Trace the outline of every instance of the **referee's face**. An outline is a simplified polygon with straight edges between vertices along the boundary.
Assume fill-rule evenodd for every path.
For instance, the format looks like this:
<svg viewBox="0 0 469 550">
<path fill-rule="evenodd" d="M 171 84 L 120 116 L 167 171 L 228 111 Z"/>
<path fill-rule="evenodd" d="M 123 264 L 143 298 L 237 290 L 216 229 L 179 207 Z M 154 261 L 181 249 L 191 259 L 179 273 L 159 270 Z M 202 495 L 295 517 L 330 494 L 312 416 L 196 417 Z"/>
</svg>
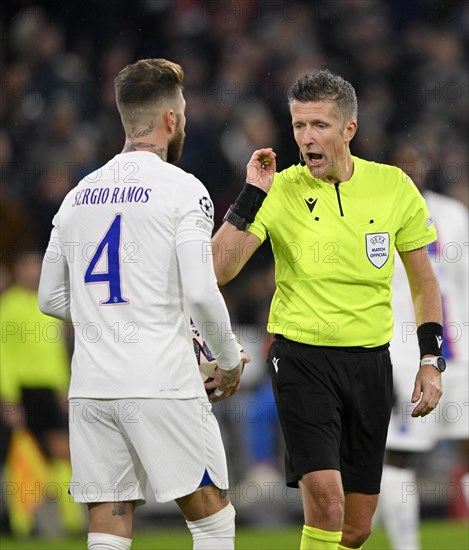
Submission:
<svg viewBox="0 0 469 550">
<path fill-rule="evenodd" d="M 294 101 L 291 105 L 291 113 L 295 139 L 302 154 L 308 168 L 313 176 L 330 183 L 345 181 L 350 178 L 349 167 L 350 154 L 349 143 L 355 133 L 357 125 L 353 120 L 344 125 L 342 120 L 337 115 L 334 102 L 323 101 L 319 102 L 302 102 Z"/>
</svg>

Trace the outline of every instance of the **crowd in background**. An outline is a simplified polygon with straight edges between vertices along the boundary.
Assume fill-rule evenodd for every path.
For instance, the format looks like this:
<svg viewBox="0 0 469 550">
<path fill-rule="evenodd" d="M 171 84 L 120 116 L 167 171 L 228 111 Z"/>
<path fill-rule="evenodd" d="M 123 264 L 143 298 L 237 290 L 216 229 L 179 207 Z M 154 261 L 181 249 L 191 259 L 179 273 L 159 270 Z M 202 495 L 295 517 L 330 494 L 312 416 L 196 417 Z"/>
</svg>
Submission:
<svg viewBox="0 0 469 550">
<path fill-rule="evenodd" d="M 245 166 L 253 150 L 263 145 L 276 149 L 279 170 L 299 161 L 285 97 L 289 84 L 300 72 L 327 67 L 354 83 L 359 99 L 359 129 L 353 144 L 353 153 L 366 159 L 386 162 L 397 138 L 405 138 L 427 149 L 433 188 L 469 203 L 466 124 L 468 119 L 467 30 L 469 3 L 462 1 L 416 0 L 317 0 L 313 2 L 269 0 L 142 0 L 129 3 L 124 0 L 99 0 L 89 4 L 81 2 L 47 2 L 45 8 L 33 3 L 19 10 L 17 3 L 4 4 L 2 78 L 0 142 L 1 158 L 2 264 L 8 264 L 18 246 L 36 246 L 43 251 L 48 239 L 52 218 L 66 193 L 83 177 L 122 149 L 124 136 L 114 101 L 113 80 L 118 71 L 128 63 L 144 57 L 166 57 L 180 63 L 185 71 L 185 95 L 187 102 L 187 137 L 181 167 L 202 179 L 215 201 L 217 225 L 243 183 Z M 234 307 L 242 322 L 256 321 L 256 310 L 251 303 L 268 297 L 272 289 L 256 277 L 257 284 L 239 282 L 232 289 Z M 266 258 L 258 253 L 255 266 L 263 270 Z M 423 167 L 408 166 L 410 177 Z"/>
<path fill-rule="evenodd" d="M 286 94 L 290 82 L 303 71 L 327 68 L 349 80 L 356 89 L 359 103 L 358 132 L 351 146 L 352 153 L 370 161 L 388 162 L 397 146 L 407 140 L 424 150 L 427 166 L 412 164 L 402 167 L 413 178 L 425 172 L 429 187 L 469 204 L 468 152 L 468 75 L 467 68 L 469 3 L 463 0 L 296 0 L 96 0 L 89 2 L 2 2 L 2 27 L 0 123 L 0 290 L 7 289 L 13 280 L 15 263 L 21 251 L 38 251 L 38 259 L 47 245 L 53 217 L 67 192 L 83 177 L 121 151 L 125 137 L 114 101 L 113 81 L 120 68 L 140 58 L 165 57 L 181 64 L 185 72 L 186 140 L 180 167 L 198 177 L 207 187 L 215 203 L 216 227 L 243 185 L 246 165 L 254 149 L 272 146 L 277 153 L 277 165 L 280 170 L 298 162 L 298 151 L 293 138 Z M 273 267 L 269 247 L 264 245 L 252 260 L 251 267 L 223 290 L 235 324 L 265 324 L 273 288 Z"/>
</svg>

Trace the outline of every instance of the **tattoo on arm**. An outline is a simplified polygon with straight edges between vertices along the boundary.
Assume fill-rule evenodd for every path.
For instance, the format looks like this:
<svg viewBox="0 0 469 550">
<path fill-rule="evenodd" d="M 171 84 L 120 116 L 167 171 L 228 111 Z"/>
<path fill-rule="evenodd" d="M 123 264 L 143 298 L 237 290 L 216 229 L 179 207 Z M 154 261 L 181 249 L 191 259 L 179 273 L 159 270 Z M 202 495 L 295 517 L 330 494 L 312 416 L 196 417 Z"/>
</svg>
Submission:
<svg viewBox="0 0 469 550">
<path fill-rule="evenodd" d="M 222 374 L 222 384 L 225 385 L 231 385 L 239 380 L 239 371 L 237 368 L 232 370 L 228 371 L 221 370 Z"/>
<path fill-rule="evenodd" d="M 143 142 L 130 142 L 125 144 L 122 153 L 131 152 L 146 149 L 158 155 L 162 160 L 166 161 L 167 157 L 167 149 L 163 147 L 159 148 L 154 144 Z"/>
</svg>

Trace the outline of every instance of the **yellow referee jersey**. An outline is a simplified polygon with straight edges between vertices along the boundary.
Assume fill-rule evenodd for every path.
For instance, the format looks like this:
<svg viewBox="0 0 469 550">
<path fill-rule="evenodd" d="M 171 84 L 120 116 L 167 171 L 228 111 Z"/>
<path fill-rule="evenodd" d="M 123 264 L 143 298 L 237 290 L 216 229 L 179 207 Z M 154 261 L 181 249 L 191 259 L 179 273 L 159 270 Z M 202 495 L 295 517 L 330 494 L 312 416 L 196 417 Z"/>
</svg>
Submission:
<svg viewBox="0 0 469 550">
<path fill-rule="evenodd" d="M 267 330 L 293 340 L 312 345 L 345 347 L 350 346 L 376 347 L 389 342 L 392 336 L 393 326 L 391 299 L 391 281 L 394 269 L 394 250 L 407 251 L 423 247 L 436 240 L 436 231 L 424 199 L 408 176 L 398 168 L 353 157 L 354 171 L 350 180 L 335 184 L 329 184 L 313 177 L 306 166 L 296 165 L 276 174 L 272 187 L 249 230 L 262 241 L 269 235 L 275 261 L 276 290 L 272 302 Z"/>
<path fill-rule="evenodd" d="M 37 292 L 20 287 L 15 285 L 7 289 L 0 297 L 1 340 L 0 345 L 0 398 L 5 401 L 20 401 L 20 387 L 35 388 L 50 388 L 66 394 L 70 377 L 69 360 L 64 337 L 65 328 L 62 322 L 51 318 L 43 314 L 39 309 L 37 301 Z"/>
</svg>

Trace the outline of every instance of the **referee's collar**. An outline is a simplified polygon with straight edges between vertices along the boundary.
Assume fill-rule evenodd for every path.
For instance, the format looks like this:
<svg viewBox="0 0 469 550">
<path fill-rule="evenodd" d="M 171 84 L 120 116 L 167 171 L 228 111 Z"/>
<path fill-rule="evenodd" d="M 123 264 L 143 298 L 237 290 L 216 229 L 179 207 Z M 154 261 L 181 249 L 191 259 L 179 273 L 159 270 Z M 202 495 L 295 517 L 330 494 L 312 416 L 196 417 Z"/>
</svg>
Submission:
<svg viewBox="0 0 469 550">
<path fill-rule="evenodd" d="M 349 180 L 342 181 L 340 184 L 341 189 L 345 187 L 349 188 L 355 185 L 358 180 L 359 174 L 360 173 L 359 164 L 360 159 L 352 155 L 353 163 L 353 171 L 352 175 Z M 312 176 L 307 166 L 300 166 L 305 176 L 307 182 L 319 187 L 330 188 L 335 191 L 333 183 L 327 183 L 320 179 L 316 178 Z"/>
</svg>

